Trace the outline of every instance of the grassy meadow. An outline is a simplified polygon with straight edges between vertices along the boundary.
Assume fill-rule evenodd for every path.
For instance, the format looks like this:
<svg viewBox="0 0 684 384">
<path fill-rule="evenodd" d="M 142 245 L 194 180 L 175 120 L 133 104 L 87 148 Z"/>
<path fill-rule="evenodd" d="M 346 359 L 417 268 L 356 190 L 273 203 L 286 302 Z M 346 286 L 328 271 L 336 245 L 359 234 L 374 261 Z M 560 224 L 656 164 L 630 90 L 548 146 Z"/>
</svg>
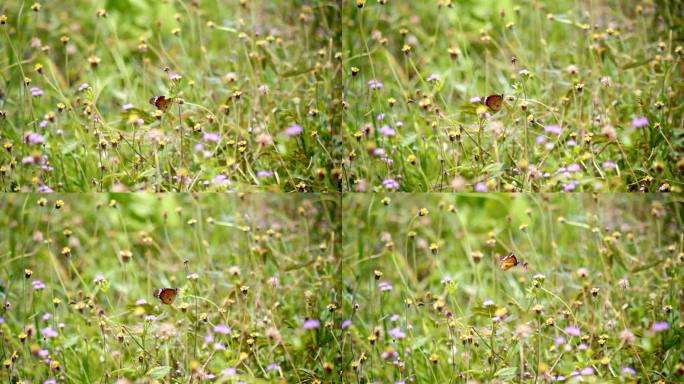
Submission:
<svg viewBox="0 0 684 384">
<path fill-rule="evenodd" d="M 4 147 L 0 156 L 0 177 L 3 191 L 41 192 L 58 191 L 222 191 L 226 190 L 313 191 L 337 190 L 337 181 L 330 178 L 333 130 L 339 126 L 341 71 L 335 39 L 339 27 L 336 1 L 252 1 L 198 1 L 89 0 L 45 1 L 6 0 L 0 3 L 0 141 Z"/>
<path fill-rule="evenodd" d="M 344 378 L 349 383 L 500 383 L 576 382 L 675 383 L 684 380 L 683 266 L 684 262 L 684 207 L 680 198 L 622 194 L 527 195 L 499 194 L 395 194 L 391 196 L 356 194 L 344 198 L 342 307 L 345 318 L 342 339 Z M 503 271 L 499 258 L 513 252 L 520 264 Z"/>
<path fill-rule="evenodd" d="M 344 191 L 408 191 L 412 192 L 467 191 L 589 191 L 681 191 L 684 180 L 684 108 L 682 103 L 684 67 L 684 5 L 677 1 L 596 0 L 592 1 L 561 0 L 553 1 L 439 0 L 429 1 L 360 0 L 343 6 L 344 108 L 340 156 Z M 503 105 L 493 108 L 485 105 L 487 95 L 503 96 Z"/>
<path fill-rule="evenodd" d="M 332 383 L 336 368 L 335 331 L 339 259 L 334 257 L 337 202 L 325 196 L 257 194 L 234 195 L 144 194 L 84 194 L 74 195 L 6 194 L 0 197 L 0 235 L 0 383 L 193 383 L 202 382 L 235 383 Z M 179 288 L 174 302 L 168 306 L 152 294 L 159 288 Z"/>
<path fill-rule="evenodd" d="M 358 384 L 604 382 L 661 384 L 684 382 L 684 102 L 684 2 L 668 0 L 2 0 L 0 8 L 0 382 L 13 384 L 252 383 L 354 383 Z"/>
</svg>

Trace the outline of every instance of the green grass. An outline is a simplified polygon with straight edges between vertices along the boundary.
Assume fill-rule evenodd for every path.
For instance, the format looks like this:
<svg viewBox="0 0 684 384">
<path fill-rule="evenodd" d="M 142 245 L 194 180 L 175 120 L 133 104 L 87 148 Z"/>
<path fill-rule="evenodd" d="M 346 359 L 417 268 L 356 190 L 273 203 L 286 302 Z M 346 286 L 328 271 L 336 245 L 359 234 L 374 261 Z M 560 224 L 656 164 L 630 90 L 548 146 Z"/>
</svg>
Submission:
<svg viewBox="0 0 684 384">
<path fill-rule="evenodd" d="M 335 80 L 340 74 L 333 37 L 339 27 L 335 2 L 321 1 L 223 1 L 150 1 L 132 0 L 36 2 L 41 7 L 33 11 L 32 1 L 8 0 L 0 4 L 0 15 L 6 19 L 0 26 L 0 141 L 5 147 L 0 156 L 0 176 L 4 191 L 115 191 L 138 190 L 165 191 L 221 191 L 225 190 L 322 191 L 338 189 L 327 173 L 333 160 L 329 149 L 339 113 L 339 88 Z M 161 113 L 147 101 L 160 94 L 173 101 L 168 111 Z M 290 137 L 286 129 L 294 124 L 303 127 L 302 132 Z"/>
<path fill-rule="evenodd" d="M 83 194 L 50 197 L 41 207 L 38 194 L 6 194 L 0 197 L 0 322 L 0 382 L 42 383 L 52 378 L 61 383 L 122 383 L 138 380 L 181 383 L 208 381 L 213 374 L 216 382 L 330 382 L 336 357 L 333 323 L 337 321 L 328 305 L 336 302 L 338 259 L 334 257 L 333 224 L 338 202 L 325 196 L 254 194 L 250 195 L 130 194 Z M 164 305 L 152 293 L 161 287 L 176 287 L 180 290 L 173 305 Z M 320 327 L 309 330 L 302 328 L 307 318 L 320 321 Z M 230 327 L 228 335 L 215 327 L 221 324 Z M 56 209 L 58 198 L 63 200 L 64 206 Z M 235 367 L 235 375 L 223 371 Z"/>
<path fill-rule="evenodd" d="M 681 102 L 683 57 L 682 6 L 674 1 L 467 1 L 381 2 L 347 0 L 148 2 L 139 0 L 73 1 L 66 3 L 9 0 L 0 9 L 5 24 L 0 25 L 0 127 L 4 149 L 0 159 L 0 177 L 5 191 L 225 191 L 363 191 L 383 189 L 417 191 L 682 191 L 684 112 Z M 506 97 L 503 107 L 498 113 L 470 100 L 496 94 Z M 173 100 L 168 111 L 160 112 L 147 101 L 158 95 Z M 301 134 L 287 135 L 291 126 L 302 126 Z"/>
<path fill-rule="evenodd" d="M 342 131 L 344 146 L 341 155 L 344 190 L 458 191 L 681 191 L 684 179 L 682 86 L 683 44 L 682 4 L 674 1 L 461 1 L 388 1 L 386 5 L 369 0 L 359 9 L 350 0 L 343 9 L 344 93 L 346 103 Z M 503 94 L 506 100 L 502 109 L 496 113 L 470 99 Z M 369 82 L 380 82 L 380 89 Z"/>
<path fill-rule="evenodd" d="M 573 372 L 580 372 L 586 382 L 677 383 L 684 379 L 682 301 L 684 250 L 682 202 L 680 198 L 615 194 L 536 195 L 484 194 L 395 194 L 388 203 L 377 196 L 356 194 L 344 199 L 343 252 L 343 311 L 351 322 L 343 336 L 345 379 L 349 383 L 436 382 L 550 382 L 561 376 L 574 383 Z M 505 271 L 500 268 L 499 257 L 514 252 L 521 264 Z M 670 328 L 659 332 L 653 330 L 654 324 L 665 324 Z M 632 368 L 634 376 L 624 372 Z"/>
<path fill-rule="evenodd" d="M 684 381 L 683 265 L 684 261 L 684 102 L 684 2 L 671 0 L 68 0 L 7 0 L 0 2 L 0 280 L 0 383 L 355 383 L 637 382 L 655 384 Z M 161 288 L 178 288 L 176 300 L 167 305 L 154 293 Z M 502 268 L 515 257 L 518 265 Z"/>
</svg>

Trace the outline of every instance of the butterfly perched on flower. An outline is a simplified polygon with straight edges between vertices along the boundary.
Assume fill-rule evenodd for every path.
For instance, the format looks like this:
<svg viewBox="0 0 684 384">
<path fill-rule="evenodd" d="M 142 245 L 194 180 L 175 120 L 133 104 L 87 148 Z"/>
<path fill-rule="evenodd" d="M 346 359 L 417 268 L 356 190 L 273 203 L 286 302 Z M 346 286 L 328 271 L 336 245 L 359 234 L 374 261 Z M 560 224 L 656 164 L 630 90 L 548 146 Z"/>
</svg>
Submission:
<svg viewBox="0 0 684 384">
<path fill-rule="evenodd" d="M 495 95 L 490 95 L 485 97 L 482 101 L 483 104 L 488 107 L 491 111 L 496 112 L 497 112 L 502 108 L 504 99 L 504 95 L 503 94 L 499 95 L 493 94 Z"/>
<path fill-rule="evenodd" d="M 156 96 L 149 99 L 149 103 L 154 106 L 159 110 L 163 111 L 164 112 L 168 111 L 173 101 L 173 99 L 167 98 L 165 96 L 161 95 L 162 96 Z"/>
<path fill-rule="evenodd" d="M 507 255 L 503 256 L 499 259 L 500 267 L 504 271 L 508 270 L 516 266 L 520 265 L 525 268 L 527 267 L 527 262 L 521 261 L 518 258 L 513 252 L 512 252 Z"/>
<path fill-rule="evenodd" d="M 172 304 L 175 300 L 178 292 L 178 288 L 160 288 L 155 291 L 154 296 L 158 298 L 163 303 L 168 305 Z"/>
</svg>

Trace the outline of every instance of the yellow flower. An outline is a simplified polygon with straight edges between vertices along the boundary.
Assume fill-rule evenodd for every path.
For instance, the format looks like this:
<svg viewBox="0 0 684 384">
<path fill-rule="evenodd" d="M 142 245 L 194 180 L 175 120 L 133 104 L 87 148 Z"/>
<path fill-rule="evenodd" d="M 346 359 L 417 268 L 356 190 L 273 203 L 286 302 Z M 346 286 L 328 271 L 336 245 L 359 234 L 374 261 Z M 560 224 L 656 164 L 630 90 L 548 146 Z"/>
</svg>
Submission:
<svg viewBox="0 0 684 384">
<path fill-rule="evenodd" d="M 93 55 L 88 58 L 89 64 L 90 62 L 91 67 L 96 67 L 100 64 L 101 60 L 100 58 L 94 55 Z"/>
</svg>

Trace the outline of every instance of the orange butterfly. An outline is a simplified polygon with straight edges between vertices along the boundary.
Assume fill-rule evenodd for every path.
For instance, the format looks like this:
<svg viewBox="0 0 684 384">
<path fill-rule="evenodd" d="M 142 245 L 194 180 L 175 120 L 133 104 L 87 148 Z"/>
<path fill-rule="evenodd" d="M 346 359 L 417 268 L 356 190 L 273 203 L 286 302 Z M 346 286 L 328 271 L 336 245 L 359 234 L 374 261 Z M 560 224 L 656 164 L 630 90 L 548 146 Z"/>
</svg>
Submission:
<svg viewBox="0 0 684 384">
<path fill-rule="evenodd" d="M 504 95 L 502 94 L 500 95 L 490 95 L 485 97 L 482 102 L 487 107 L 494 112 L 497 112 L 502 108 L 504 99 Z"/>
<path fill-rule="evenodd" d="M 500 268 L 505 271 L 519 265 L 523 266 L 524 268 L 527 267 L 527 262 L 522 261 L 524 262 L 519 261 L 516 255 L 512 252 L 506 256 L 502 256 L 499 260 L 500 264 Z"/>
<path fill-rule="evenodd" d="M 160 299 L 163 303 L 168 305 L 172 304 L 175 300 L 177 296 L 178 290 L 178 288 L 160 288 L 155 291 L 154 296 Z"/>
<path fill-rule="evenodd" d="M 164 112 L 168 111 L 173 101 L 173 99 L 169 99 L 162 95 L 160 96 L 156 96 L 149 99 L 149 103 L 154 106 L 159 110 L 163 111 Z"/>
</svg>

